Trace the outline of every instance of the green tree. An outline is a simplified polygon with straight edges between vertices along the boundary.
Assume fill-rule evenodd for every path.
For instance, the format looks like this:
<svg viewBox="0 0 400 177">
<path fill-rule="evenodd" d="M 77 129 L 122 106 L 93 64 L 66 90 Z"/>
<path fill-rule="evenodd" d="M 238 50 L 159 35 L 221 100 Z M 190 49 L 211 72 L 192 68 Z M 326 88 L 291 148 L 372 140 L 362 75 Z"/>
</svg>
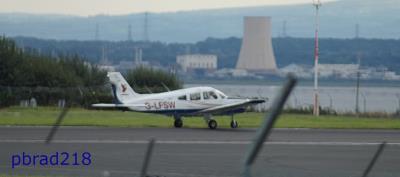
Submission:
<svg viewBox="0 0 400 177">
<path fill-rule="evenodd" d="M 96 65 L 91 65 L 76 55 L 70 56 L 60 56 L 56 58 L 48 56 L 41 55 L 34 51 L 24 52 L 16 46 L 15 42 L 5 37 L 0 37 L 0 106 L 4 106 L 16 104 L 21 100 L 27 100 L 31 98 L 36 98 L 37 102 L 42 105 L 47 105 L 54 104 L 60 99 L 66 99 L 73 104 L 81 106 L 87 106 L 94 102 L 97 102 L 100 97 L 102 101 L 110 93 L 103 88 L 106 82 L 106 72 L 98 69 Z"/>
</svg>

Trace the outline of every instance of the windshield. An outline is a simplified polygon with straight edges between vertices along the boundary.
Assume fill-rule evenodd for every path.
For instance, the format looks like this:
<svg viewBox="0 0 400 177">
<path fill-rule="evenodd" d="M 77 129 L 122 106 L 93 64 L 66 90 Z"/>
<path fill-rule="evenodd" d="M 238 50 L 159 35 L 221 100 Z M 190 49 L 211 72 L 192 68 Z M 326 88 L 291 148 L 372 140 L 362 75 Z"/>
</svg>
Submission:
<svg viewBox="0 0 400 177">
<path fill-rule="evenodd" d="M 222 91 L 216 90 L 215 91 L 219 96 L 221 99 L 224 99 L 228 97 L 228 96 L 221 92 Z"/>
</svg>

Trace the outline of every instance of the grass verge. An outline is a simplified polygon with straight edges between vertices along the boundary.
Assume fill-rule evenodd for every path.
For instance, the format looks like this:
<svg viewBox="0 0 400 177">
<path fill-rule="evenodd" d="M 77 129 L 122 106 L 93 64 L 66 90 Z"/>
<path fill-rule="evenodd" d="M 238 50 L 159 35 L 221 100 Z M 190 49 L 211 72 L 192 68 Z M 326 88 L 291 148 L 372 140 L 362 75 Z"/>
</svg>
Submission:
<svg viewBox="0 0 400 177">
<path fill-rule="evenodd" d="M 14 175 L 4 174 L 0 174 L 0 177 L 68 177 L 66 176 L 52 175 L 51 176 L 49 175 L 44 176 L 42 175 L 43 176 L 33 175 Z"/>
<path fill-rule="evenodd" d="M 94 126 L 117 127 L 173 127 L 173 122 L 172 118 L 161 115 L 132 112 L 110 111 L 89 110 L 78 108 L 71 108 L 61 125 L 68 126 Z M 321 116 L 317 118 L 311 115 L 297 114 L 282 114 L 274 127 L 285 128 L 320 128 L 343 129 L 400 129 L 400 119 L 390 118 L 359 118 L 348 116 Z M 15 107 L 0 109 L 0 125 L 16 125 L 23 126 L 28 125 L 35 126 L 52 125 L 55 121 L 61 110 L 57 108 L 53 107 L 25 108 Z M 249 112 L 235 115 L 235 119 L 239 122 L 239 126 L 249 128 L 259 127 L 265 113 L 259 113 Z M 184 127 L 204 128 L 206 125 L 201 117 L 192 117 L 188 118 L 184 118 Z M 214 116 L 218 121 L 219 127 L 229 127 L 230 117 L 226 116 Z"/>
</svg>

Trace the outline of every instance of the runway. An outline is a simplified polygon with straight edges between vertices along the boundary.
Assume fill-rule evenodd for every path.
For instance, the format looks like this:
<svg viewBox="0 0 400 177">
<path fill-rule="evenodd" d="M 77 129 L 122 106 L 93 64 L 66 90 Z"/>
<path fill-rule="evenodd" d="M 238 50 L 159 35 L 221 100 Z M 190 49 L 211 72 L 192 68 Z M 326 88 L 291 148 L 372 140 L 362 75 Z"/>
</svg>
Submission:
<svg viewBox="0 0 400 177">
<path fill-rule="evenodd" d="M 244 156 L 256 133 L 256 129 L 219 129 L 215 131 L 207 129 L 200 129 L 134 128 L 61 127 L 50 145 L 45 145 L 44 141 L 51 127 L 0 127 L 0 174 L 41 175 L 74 176 L 138 176 L 140 171 L 147 145 L 147 141 L 151 138 L 155 138 L 156 142 L 148 171 L 150 176 L 240 176 L 241 169 Z M 262 151 L 252 169 L 254 176 L 289 177 L 344 177 L 360 176 L 375 152 L 380 142 L 384 141 L 389 142 L 369 176 L 389 177 L 400 176 L 400 131 L 392 130 L 330 130 L 308 129 L 274 129 L 270 139 L 265 143 Z M 11 168 L 11 156 L 24 152 L 34 154 L 50 154 L 56 152 L 91 152 L 92 163 L 86 166 L 41 167 L 35 166 Z"/>
</svg>

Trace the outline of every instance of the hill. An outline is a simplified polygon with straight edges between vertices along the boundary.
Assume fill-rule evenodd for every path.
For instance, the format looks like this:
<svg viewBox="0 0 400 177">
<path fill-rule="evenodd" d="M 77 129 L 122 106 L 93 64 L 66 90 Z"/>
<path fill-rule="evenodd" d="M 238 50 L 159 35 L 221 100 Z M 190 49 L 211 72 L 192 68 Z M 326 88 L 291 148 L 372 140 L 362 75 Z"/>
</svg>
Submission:
<svg viewBox="0 0 400 177">
<path fill-rule="evenodd" d="M 366 39 L 362 38 L 356 39 L 344 39 L 322 38 L 320 41 L 320 63 L 345 63 L 343 64 L 357 63 L 357 56 L 360 52 L 362 56 L 362 65 L 374 67 L 384 66 L 390 70 L 400 73 L 400 40 L 386 39 Z M 144 44 L 142 42 L 134 41 L 129 42 L 125 41 L 70 41 L 47 40 L 31 38 L 20 38 L 14 38 L 19 46 L 24 46 L 24 50 L 37 50 L 46 55 L 68 55 L 77 54 L 81 57 L 92 62 L 99 62 L 102 56 L 102 47 L 106 49 L 106 56 L 110 62 L 117 64 L 123 60 L 129 60 L 133 61 L 134 55 L 133 49 Z M 195 43 L 173 43 L 149 42 L 143 50 L 143 59 L 150 62 L 155 65 L 170 66 L 174 65 L 176 60 L 176 56 L 182 54 L 186 54 L 188 47 L 192 53 L 214 54 L 218 56 L 218 68 L 231 68 L 235 66 L 239 54 L 241 42 L 240 38 L 231 37 L 222 39 L 211 38 Z M 278 67 L 283 67 L 292 63 L 313 66 L 313 54 L 314 40 L 311 38 L 297 38 L 287 37 L 285 38 L 273 38 L 273 45 L 275 56 L 277 60 Z"/>
<path fill-rule="evenodd" d="M 149 13 L 149 33 L 151 41 L 174 42 L 196 42 L 211 37 L 217 38 L 242 37 L 242 26 L 243 16 L 272 16 L 273 36 L 282 36 L 283 24 L 286 20 L 287 35 L 293 37 L 313 37 L 314 10 L 311 4 L 292 5 L 268 6 L 206 10 L 188 11 L 165 13 Z M 84 17 L 60 15 L 4 14 L 0 14 L 0 32 L 8 36 L 28 36 L 40 38 L 64 40 L 95 40 L 96 23 L 99 25 L 99 38 L 103 40 L 119 41 L 128 39 L 128 25 L 132 25 L 132 36 L 134 40 L 142 40 L 144 32 L 144 13 L 113 16 L 103 15 Z M 396 39 L 400 38 L 400 2 L 396 0 L 377 1 L 373 0 L 341 0 L 322 4 L 321 10 L 321 37 L 330 38 L 353 38 L 355 34 L 355 25 L 359 24 L 361 38 L 381 38 Z"/>
</svg>

